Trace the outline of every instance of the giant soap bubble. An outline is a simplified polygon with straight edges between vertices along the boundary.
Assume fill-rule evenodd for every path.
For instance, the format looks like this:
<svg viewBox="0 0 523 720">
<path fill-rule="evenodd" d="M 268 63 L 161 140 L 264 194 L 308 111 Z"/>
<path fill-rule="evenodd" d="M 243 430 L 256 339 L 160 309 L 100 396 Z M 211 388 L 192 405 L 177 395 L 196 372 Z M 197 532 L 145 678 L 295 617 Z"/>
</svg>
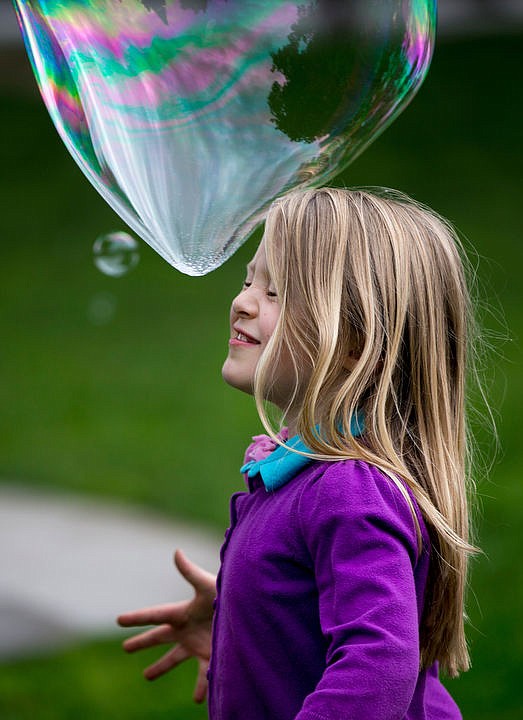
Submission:
<svg viewBox="0 0 523 720">
<path fill-rule="evenodd" d="M 356 157 L 403 109 L 420 85 L 431 63 L 437 0 L 14 0 L 23 34 L 45 104 L 66 146 L 91 182 L 128 225 L 173 266 L 190 275 L 204 274 L 219 266 L 235 251 L 260 222 L 274 198 L 293 188 L 324 184 Z"/>
</svg>

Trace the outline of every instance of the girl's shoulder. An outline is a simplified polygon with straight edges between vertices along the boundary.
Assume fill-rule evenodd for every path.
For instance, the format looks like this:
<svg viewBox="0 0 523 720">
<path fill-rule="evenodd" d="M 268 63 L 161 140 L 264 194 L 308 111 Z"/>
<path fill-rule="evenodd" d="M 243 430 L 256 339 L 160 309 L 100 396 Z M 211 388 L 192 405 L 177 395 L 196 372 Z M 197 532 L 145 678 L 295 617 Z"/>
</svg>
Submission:
<svg viewBox="0 0 523 720">
<path fill-rule="evenodd" d="M 429 538 L 420 509 L 412 492 L 403 479 L 384 469 L 360 459 L 350 459 L 315 463 L 303 477 L 301 484 L 298 511 L 301 524 L 303 528 L 347 526 L 353 531 L 370 531 L 378 537 L 381 532 L 392 533 L 402 538 L 414 556 L 418 555 L 421 535 L 422 545 L 429 547 Z"/>
<path fill-rule="evenodd" d="M 323 495 L 323 499 L 331 498 L 337 501 L 354 503 L 372 501 L 378 497 L 389 497 L 393 498 L 404 497 L 406 491 L 411 497 L 411 493 L 404 480 L 385 469 L 361 459 L 342 459 L 329 461 L 317 461 L 312 464 L 311 471 L 305 479 L 303 492 L 309 492 Z"/>
</svg>

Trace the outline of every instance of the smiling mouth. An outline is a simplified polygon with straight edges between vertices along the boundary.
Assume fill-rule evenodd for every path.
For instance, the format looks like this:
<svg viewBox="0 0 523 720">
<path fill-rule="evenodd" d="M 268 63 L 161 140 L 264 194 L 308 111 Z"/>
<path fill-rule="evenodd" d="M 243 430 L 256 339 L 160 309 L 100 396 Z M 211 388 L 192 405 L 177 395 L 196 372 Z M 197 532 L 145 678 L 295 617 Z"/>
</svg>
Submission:
<svg viewBox="0 0 523 720">
<path fill-rule="evenodd" d="M 232 338 L 230 342 L 234 344 L 244 344 L 257 345 L 261 343 L 253 338 L 240 331 L 236 330 L 236 336 Z"/>
<path fill-rule="evenodd" d="M 237 339 L 243 342 L 254 344 L 258 344 L 258 342 L 241 333 L 238 333 Z"/>
</svg>

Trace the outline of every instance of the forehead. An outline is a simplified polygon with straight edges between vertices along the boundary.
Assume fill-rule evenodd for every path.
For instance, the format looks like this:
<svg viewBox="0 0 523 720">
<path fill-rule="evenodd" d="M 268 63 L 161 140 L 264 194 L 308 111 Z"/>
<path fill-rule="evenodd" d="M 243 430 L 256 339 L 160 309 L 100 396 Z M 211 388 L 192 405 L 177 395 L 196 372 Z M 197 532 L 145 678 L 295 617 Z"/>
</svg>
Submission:
<svg viewBox="0 0 523 720">
<path fill-rule="evenodd" d="M 268 271 L 265 247 L 265 243 L 263 238 L 258 247 L 254 256 L 251 260 L 246 266 L 247 272 L 251 273 L 255 273 L 264 274 L 268 275 Z"/>
</svg>

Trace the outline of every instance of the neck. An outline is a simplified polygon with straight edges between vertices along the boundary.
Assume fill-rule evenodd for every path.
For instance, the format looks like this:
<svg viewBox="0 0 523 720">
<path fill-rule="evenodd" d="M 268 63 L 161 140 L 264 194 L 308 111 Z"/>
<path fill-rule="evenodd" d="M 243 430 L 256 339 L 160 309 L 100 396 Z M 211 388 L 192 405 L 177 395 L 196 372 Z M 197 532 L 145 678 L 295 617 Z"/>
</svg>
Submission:
<svg viewBox="0 0 523 720">
<path fill-rule="evenodd" d="M 288 426 L 287 424 L 288 432 L 288 437 L 290 438 L 294 437 L 297 433 L 297 429 L 296 426 L 289 424 Z"/>
<path fill-rule="evenodd" d="M 297 417 L 289 413 L 285 416 L 283 424 L 287 426 L 288 430 L 288 434 L 289 438 L 294 437 L 297 433 Z"/>
</svg>

